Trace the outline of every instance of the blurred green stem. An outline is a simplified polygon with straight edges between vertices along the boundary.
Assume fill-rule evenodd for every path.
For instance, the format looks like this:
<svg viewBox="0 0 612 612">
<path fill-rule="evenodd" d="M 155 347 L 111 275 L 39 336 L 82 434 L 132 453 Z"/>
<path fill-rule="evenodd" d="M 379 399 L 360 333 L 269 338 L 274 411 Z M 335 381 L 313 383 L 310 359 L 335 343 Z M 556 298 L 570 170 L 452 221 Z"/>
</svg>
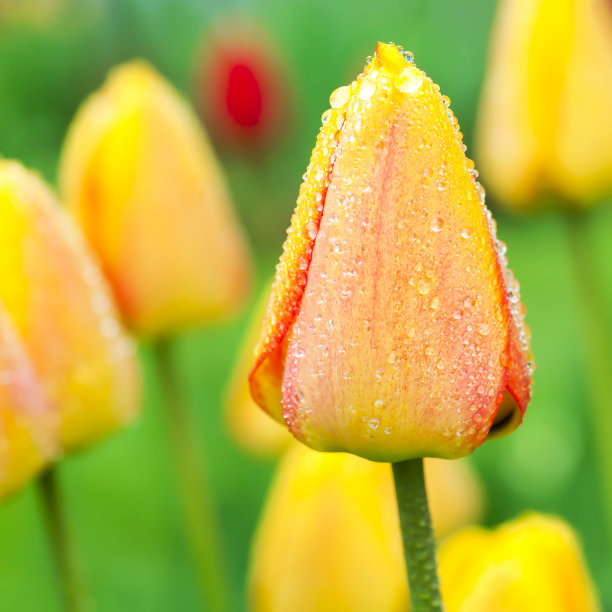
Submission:
<svg viewBox="0 0 612 612">
<path fill-rule="evenodd" d="M 590 397 L 587 403 L 590 410 L 591 426 L 596 443 L 602 480 L 602 490 L 606 507 L 608 543 L 612 549 L 612 330 L 591 247 L 588 224 L 588 215 L 582 212 L 566 213 L 569 244 L 575 279 L 578 289 L 578 305 L 587 362 L 586 366 Z"/>
<path fill-rule="evenodd" d="M 77 564 L 68 533 L 67 524 L 62 498 L 57 465 L 51 467 L 39 477 L 38 483 L 43 516 L 49 538 L 53 561 L 64 607 L 69 612 L 82 612 L 87 609 Z"/>
<path fill-rule="evenodd" d="M 221 532 L 215 512 L 211 491 L 204 465 L 198 452 L 196 440 L 193 433 L 195 427 L 190 421 L 189 411 L 180 389 L 171 355 L 170 339 L 165 338 L 157 341 L 154 346 L 164 396 L 162 404 L 168 427 L 179 493 L 191 547 L 199 567 L 200 576 L 209 605 L 203 608 L 216 612 L 224 612 L 229 609 L 229 594 L 225 561 L 225 557 L 221 544 Z"/>
<path fill-rule="evenodd" d="M 437 569 L 436 544 L 431 524 L 424 476 L 423 459 L 419 458 L 392 464 L 398 507 L 410 592 L 411 612 L 441 612 L 443 608 L 440 593 L 440 587 Z"/>
</svg>

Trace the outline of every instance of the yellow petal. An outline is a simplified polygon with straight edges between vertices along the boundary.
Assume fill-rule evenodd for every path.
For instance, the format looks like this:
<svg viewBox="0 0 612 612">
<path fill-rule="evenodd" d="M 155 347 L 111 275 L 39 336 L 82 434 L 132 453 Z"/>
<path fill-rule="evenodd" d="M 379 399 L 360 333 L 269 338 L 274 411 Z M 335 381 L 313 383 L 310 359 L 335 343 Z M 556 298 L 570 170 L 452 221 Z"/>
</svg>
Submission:
<svg viewBox="0 0 612 612">
<path fill-rule="evenodd" d="M 281 463 L 258 529 L 251 558 L 250 597 L 253 612 L 325 612 L 329 611 L 376 612 L 404 611 L 408 609 L 408 594 L 394 486 L 390 465 L 370 462 L 348 454 L 318 453 L 295 443 Z M 446 529 L 453 529 L 477 518 L 480 510 L 478 493 L 474 500 L 465 500 L 479 489 L 465 462 L 428 459 L 425 464 L 434 527 L 438 536 L 443 536 Z M 459 512 L 452 518 L 453 507 Z"/>
<path fill-rule="evenodd" d="M 448 612 L 481 612 L 485 610 L 500 612 L 596 612 L 600 610 L 577 539 L 570 527 L 560 519 L 533 514 L 520 518 L 493 531 L 476 528 L 464 530 L 447 541 L 440 551 L 440 571 L 443 598 Z"/>
<path fill-rule="evenodd" d="M 38 177 L 14 162 L 0 160 L 0 296 L 23 338 L 36 370 L 44 383 L 45 391 L 59 409 L 61 417 L 61 438 L 64 448 L 78 447 L 104 435 L 133 418 L 139 410 L 140 398 L 139 374 L 134 345 L 121 328 L 109 291 L 92 257 L 66 212 L 61 209 L 49 190 Z"/>
<path fill-rule="evenodd" d="M 151 335 L 166 333 L 224 315 L 241 303 L 250 283 L 250 265 L 244 237 L 231 208 L 230 198 L 219 166 L 206 137 L 194 114 L 167 83 L 147 63 L 133 62 L 115 69 L 101 90 L 84 104 L 70 129 L 61 162 L 60 183 L 63 199 L 82 227 L 87 238 L 99 257 L 116 294 L 122 312 L 129 324 L 142 334 Z"/>
<path fill-rule="evenodd" d="M 1 302 L 0 303 L 0 499 L 24 484 L 59 454 L 59 416 L 56 409 L 46 397 L 41 383 L 37 378 L 32 364 Z"/>
</svg>

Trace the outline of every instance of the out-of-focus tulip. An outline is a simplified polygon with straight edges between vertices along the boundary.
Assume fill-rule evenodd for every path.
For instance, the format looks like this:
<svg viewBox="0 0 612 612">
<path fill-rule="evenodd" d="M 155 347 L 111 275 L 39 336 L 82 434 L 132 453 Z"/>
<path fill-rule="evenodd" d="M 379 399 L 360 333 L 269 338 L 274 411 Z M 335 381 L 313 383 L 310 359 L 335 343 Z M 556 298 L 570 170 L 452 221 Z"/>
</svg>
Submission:
<svg viewBox="0 0 612 612">
<path fill-rule="evenodd" d="M 281 55 L 264 31 L 254 24 L 242 20 L 232 19 L 221 22 L 207 34 L 207 42 L 197 67 L 196 92 L 199 107 L 206 124 L 216 137 L 221 145 L 237 148 L 260 149 L 268 145 L 285 132 L 291 111 L 290 106 L 291 98 L 288 74 L 280 59 Z"/>
<path fill-rule="evenodd" d="M 596 612 L 600 610 L 579 545 L 571 528 L 559 518 L 535 515 L 524 516 L 493 531 L 477 528 L 470 528 L 455 534 L 442 548 L 440 554 L 440 571 L 443 599 L 448 612 L 510 611 L 516 612 Z"/>
<path fill-rule="evenodd" d="M 29 357 L 0 301 L 0 499 L 24 484 L 59 454 L 59 417 L 53 406 L 44 393 L 42 385 L 36 376 Z"/>
<path fill-rule="evenodd" d="M 61 440 L 64 448 L 78 447 L 104 435 L 135 416 L 139 408 L 140 393 L 138 368 L 133 344 L 121 328 L 106 285 L 82 239 L 65 211 L 61 209 L 49 190 L 38 177 L 14 162 L 0 160 L 0 296 L 24 341 L 37 373 L 44 383 L 46 393 L 59 408 Z"/>
<path fill-rule="evenodd" d="M 405 611 L 409 603 L 396 502 L 390 466 L 366 461 L 352 455 L 319 453 L 296 444 L 284 458 L 274 484 L 257 533 L 251 560 L 250 595 L 253 612 L 318 612 L 348 609 L 352 612 L 378 612 Z M 427 485 L 430 490 L 433 523 L 438 536 L 478 518 L 481 507 L 480 488 L 465 462 L 428 459 L 425 463 Z"/>
<path fill-rule="evenodd" d="M 504 0 L 500 4 L 492 35 L 490 57 L 479 118 L 478 151 L 482 172 L 499 198 L 516 207 L 524 208 L 533 205 L 541 194 L 551 193 L 574 205 L 584 205 L 612 191 L 612 122 L 608 119 L 612 113 L 612 5 L 606 0 Z"/>
<path fill-rule="evenodd" d="M 250 268 L 245 239 L 232 210 L 229 195 L 219 166 L 195 115 L 171 87 L 146 63 L 132 62 L 115 69 L 102 89 L 88 100 L 78 114 L 68 134 L 61 163 L 60 184 L 63 197 L 99 258 L 112 285 L 125 318 L 134 329 L 145 335 L 165 334 L 216 317 L 225 315 L 242 301 L 249 285 Z"/>
<path fill-rule="evenodd" d="M 254 400 L 278 420 L 284 418 L 294 436 L 315 449 L 351 452 L 373 460 L 394 462 L 421 456 L 458 457 L 469 453 L 491 433 L 502 434 L 517 428 L 530 398 L 531 370 L 528 336 L 515 279 L 507 268 L 504 245 L 496 240 L 494 223 L 484 205 L 482 189 L 474 177 L 473 163 L 466 158 L 458 125 L 438 87 L 395 46 L 378 43 L 376 54 L 356 81 L 333 92 L 301 190 L 276 275 L 250 381 Z"/>
<path fill-rule="evenodd" d="M 229 429 L 235 440 L 246 449 L 258 455 L 276 455 L 286 448 L 291 439 L 286 429 L 259 408 L 252 398 L 248 383 L 248 373 L 252 364 L 253 352 L 256 345 L 270 292 L 270 283 L 268 283 L 259 300 L 248 326 L 248 330 L 236 362 L 226 396 L 225 405 L 226 417 Z"/>
</svg>

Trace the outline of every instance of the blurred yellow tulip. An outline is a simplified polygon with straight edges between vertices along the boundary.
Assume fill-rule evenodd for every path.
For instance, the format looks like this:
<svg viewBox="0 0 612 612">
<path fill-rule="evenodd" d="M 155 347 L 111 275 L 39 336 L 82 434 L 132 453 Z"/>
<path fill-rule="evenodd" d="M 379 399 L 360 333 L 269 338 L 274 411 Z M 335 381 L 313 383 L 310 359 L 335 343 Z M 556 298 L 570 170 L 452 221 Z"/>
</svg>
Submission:
<svg viewBox="0 0 612 612">
<path fill-rule="evenodd" d="M 262 410 L 258 406 L 252 398 L 248 381 L 248 377 L 252 363 L 255 347 L 259 339 L 260 328 L 265 314 L 271 286 L 271 280 L 266 285 L 259 298 L 248 324 L 247 332 L 237 358 L 226 394 L 225 403 L 225 410 L 227 425 L 234 439 L 247 450 L 257 455 L 268 456 L 276 455 L 286 449 L 292 438 L 286 429 Z"/>
<path fill-rule="evenodd" d="M 480 528 L 470 528 L 458 533 L 448 540 L 440 552 L 440 572 L 443 598 L 448 612 L 596 612 L 600 610 L 575 534 L 567 524 L 558 518 L 533 514 L 525 516 L 491 531 Z"/>
<path fill-rule="evenodd" d="M 134 345 L 124 333 L 117 319 L 108 288 L 76 229 L 65 211 L 61 209 L 48 188 L 35 174 L 26 170 L 16 162 L 0 161 L 0 296 L 23 339 L 38 375 L 44 383 L 46 393 L 57 405 L 60 413 L 62 446 L 68 449 L 84 445 L 104 435 L 136 415 L 140 403 L 140 381 Z"/>
<path fill-rule="evenodd" d="M 250 282 L 251 270 L 245 238 L 232 210 L 230 198 L 218 163 L 195 115 L 173 89 L 148 65 L 142 62 L 132 62 L 114 69 L 103 88 L 83 105 L 68 133 L 60 166 L 60 189 L 64 200 L 99 257 L 114 290 L 125 319 L 139 333 L 150 336 L 165 334 L 226 314 L 242 302 Z"/>
<path fill-rule="evenodd" d="M 0 301 L 0 500 L 24 484 L 59 454 L 59 419 L 54 407 L 46 397 L 23 345 Z"/>
<path fill-rule="evenodd" d="M 257 533 L 251 558 L 250 595 L 252 612 L 387 612 L 408 610 L 409 602 L 397 507 L 390 465 L 370 462 L 353 455 L 337 453 L 320 453 L 296 443 L 284 457 L 272 489 Z M 482 504 L 479 486 L 464 460 L 425 459 L 427 485 L 429 489 L 433 524 L 438 536 L 478 518 Z"/>
<path fill-rule="evenodd" d="M 477 138 L 480 168 L 485 182 L 500 199 L 517 208 L 526 208 L 533 205 L 540 195 L 551 193 L 573 206 L 583 206 L 612 191 L 612 75 L 612 6 L 607 0 L 503 0 L 500 4 L 492 35 L 490 54 L 480 113 Z"/>
</svg>

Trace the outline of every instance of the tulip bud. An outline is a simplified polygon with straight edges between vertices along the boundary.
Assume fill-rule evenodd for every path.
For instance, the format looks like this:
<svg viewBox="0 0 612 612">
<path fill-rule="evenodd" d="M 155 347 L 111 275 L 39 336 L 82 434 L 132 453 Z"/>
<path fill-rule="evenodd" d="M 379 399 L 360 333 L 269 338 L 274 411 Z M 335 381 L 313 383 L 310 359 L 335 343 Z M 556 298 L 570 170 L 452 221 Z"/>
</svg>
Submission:
<svg viewBox="0 0 612 612">
<path fill-rule="evenodd" d="M 195 116 L 169 85 L 149 66 L 141 62 L 133 62 L 115 69 L 102 89 L 88 100 L 78 114 L 69 132 L 61 162 L 60 183 L 63 197 L 99 258 L 115 292 L 120 308 L 129 324 L 142 335 L 165 334 L 227 313 L 241 302 L 249 285 L 250 269 L 244 237 L 231 208 L 229 196 L 219 166 Z"/>
<path fill-rule="evenodd" d="M 500 199 L 517 208 L 526 208 L 533 205 L 539 196 L 550 193 L 576 205 L 583 205 L 612 192 L 612 122 L 608 119 L 612 113 L 612 9 L 608 0 L 506 0 L 500 3 L 492 35 L 489 62 L 484 87 L 478 125 L 477 144 L 482 171 Z"/>
<path fill-rule="evenodd" d="M 317 453 L 301 445 L 294 445 L 284 458 L 272 488 L 256 537 L 251 560 L 250 585 L 251 609 L 255 612 L 306 612 L 332 610 L 392 612 L 407 610 L 408 596 L 396 500 L 390 466 L 366 461 L 352 455 Z M 430 495 L 433 522 L 438 537 L 444 536 L 446 532 L 478 518 L 480 511 L 480 488 L 465 462 L 428 459 L 425 463 L 427 485 Z M 453 508 L 461 510 L 451 518 Z M 450 489 L 444 485 L 454 482 Z"/>
<path fill-rule="evenodd" d="M 372 460 L 393 462 L 423 456 L 453 458 L 466 455 L 485 440 L 490 430 L 497 435 L 516 429 L 530 399 L 531 362 L 517 284 L 507 266 L 504 245 L 496 240 L 494 223 L 484 204 L 482 187 L 475 181 L 473 164 L 465 156 L 458 125 L 438 87 L 395 46 L 378 43 L 376 54 L 356 81 L 333 92 L 299 197 L 274 283 L 250 379 L 254 400 L 277 419 L 283 418 L 296 438 L 318 450 L 351 452 Z"/>
<path fill-rule="evenodd" d="M 197 85 L 198 106 L 207 124 L 222 145 L 232 145 L 236 147 L 261 149 L 286 132 L 290 111 L 289 79 L 285 67 L 281 64 L 280 54 L 264 31 L 252 23 L 231 19 L 220 23 L 207 35 L 207 43 L 198 66 Z"/>
<path fill-rule="evenodd" d="M 225 404 L 225 410 L 228 427 L 234 439 L 247 450 L 259 455 L 275 455 L 286 449 L 291 439 L 286 429 L 259 408 L 252 398 L 248 383 L 248 375 L 252 361 L 253 351 L 259 337 L 259 333 L 270 293 L 270 283 L 268 283 L 261 295 L 248 326 L 248 330 L 243 345 L 240 350 L 226 395 Z"/>
<path fill-rule="evenodd" d="M 481 612 L 485 610 L 519 610 L 523 612 L 596 612 L 600 610 L 579 545 L 571 528 L 560 519 L 533 514 L 513 521 L 493 531 L 473 527 L 460 532 L 447 541 L 440 551 L 440 572 L 443 598 L 447 612 Z"/>
<path fill-rule="evenodd" d="M 59 408 L 61 423 L 61 438 L 64 449 L 82 446 L 106 434 L 135 416 L 139 408 L 139 378 L 134 346 L 121 329 L 106 284 L 66 212 L 61 209 L 49 190 L 37 176 L 14 162 L 0 160 L 0 296 L 24 341 L 37 373 L 44 383 L 46 393 Z"/>
<path fill-rule="evenodd" d="M 37 378 L 29 358 L 0 301 L 0 500 L 24 484 L 59 454 L 58 416 L 52 405 L 45 396 L 41 383 Z"/>
</svg>

